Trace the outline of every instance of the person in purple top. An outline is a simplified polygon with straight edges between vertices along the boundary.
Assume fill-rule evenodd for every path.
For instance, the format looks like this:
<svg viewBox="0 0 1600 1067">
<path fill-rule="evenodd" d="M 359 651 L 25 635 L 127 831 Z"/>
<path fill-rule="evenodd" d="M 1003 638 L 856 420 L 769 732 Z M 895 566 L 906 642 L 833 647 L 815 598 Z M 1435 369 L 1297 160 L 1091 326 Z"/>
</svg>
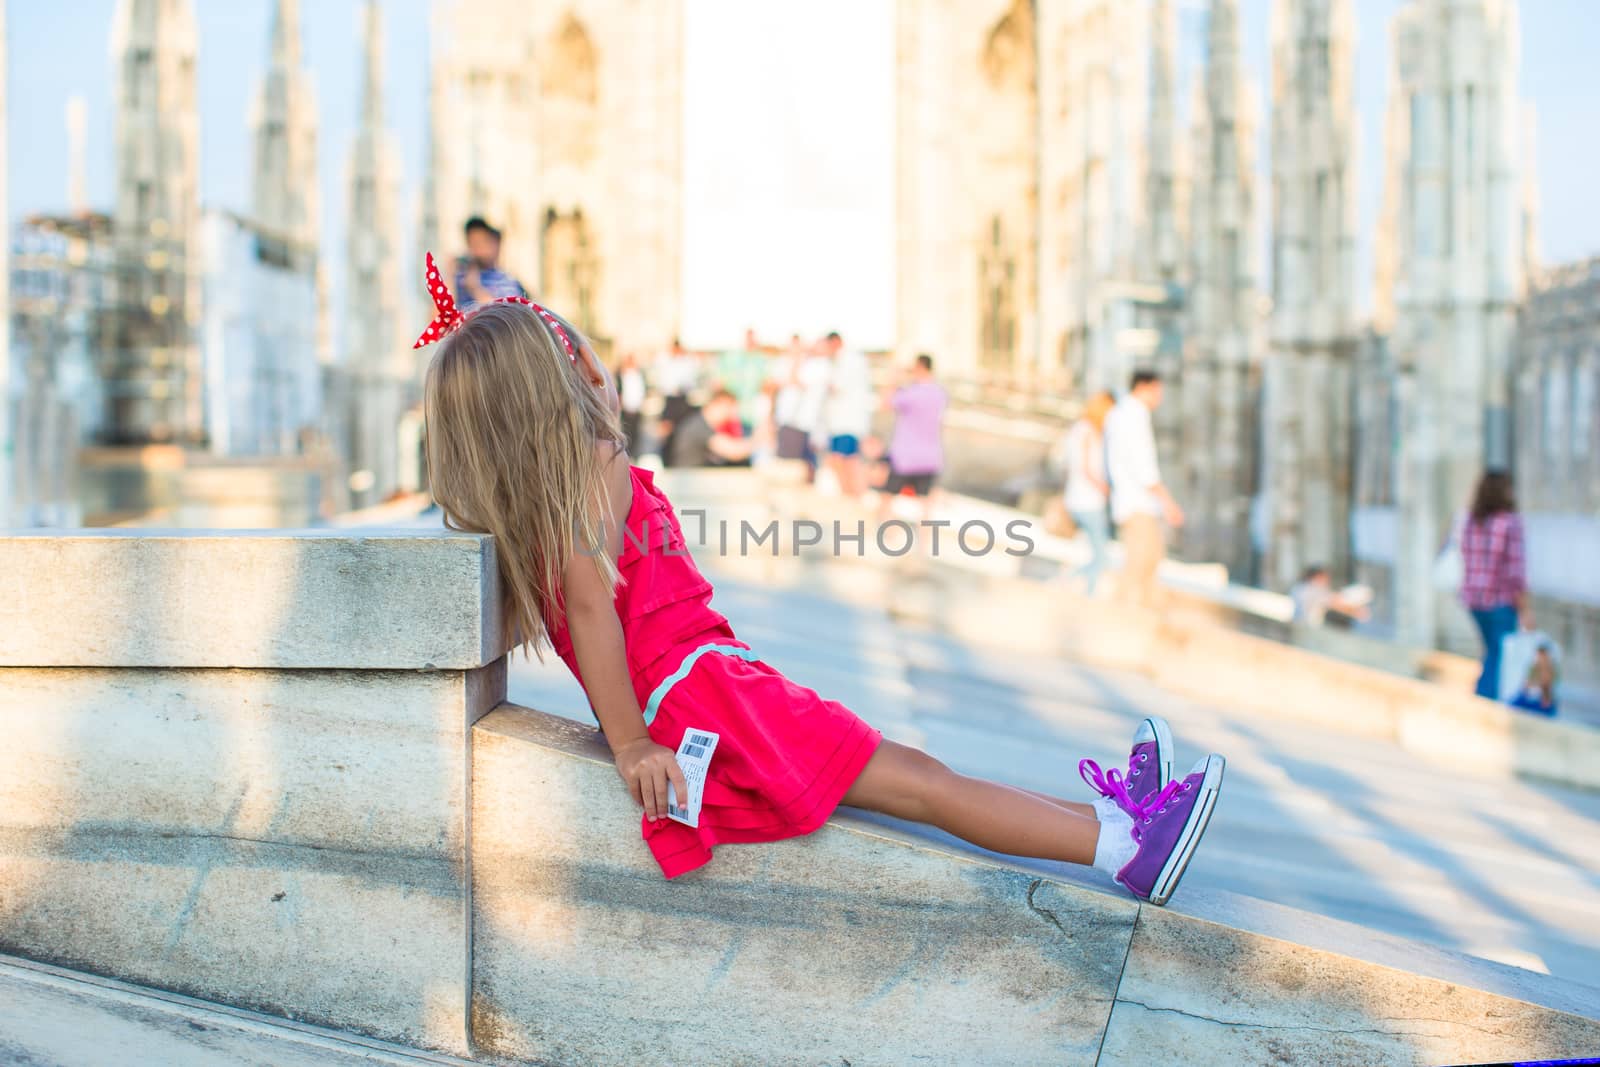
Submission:
<svg viewBox="0 0 1600 1067">
<path fill-rule="evenodd" d="M 909 372 L 908 380 L 890 395 L 887 404 L 896 417 L 887 452 L 889 471 L 882 499 L 881 513 L 887 515 L 895 497 L 908 491 L 922 502 L 925 516 L 930 506 L 932 490 L 943 467 L 942 422 L 949 396 L 933 377 L 933 357 L 919 353 Z"/>
</svg>

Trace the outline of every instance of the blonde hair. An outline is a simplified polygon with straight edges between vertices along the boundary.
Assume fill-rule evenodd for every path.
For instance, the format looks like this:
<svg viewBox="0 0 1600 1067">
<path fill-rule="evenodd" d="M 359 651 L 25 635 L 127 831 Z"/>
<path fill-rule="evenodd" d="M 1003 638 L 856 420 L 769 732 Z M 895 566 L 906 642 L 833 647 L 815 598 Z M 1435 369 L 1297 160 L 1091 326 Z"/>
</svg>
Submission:
<svg viewBox="0 0 1600 1067">
<path fill-rule="evenodd" d="M 612 516 L 596 453 L 598 443 L 611 443 L 620 454 L 625 446 L 616 418 L 601 396 L 536 312 L 526 305 L 506 303 L 483 306 L 440 342 L 426 371 L 424 390 L 427 462 L 431 488 L 448 529 L 493 534 L 503 592 L 502 619 L 517 645 L 541 658 L 549 627 L 562 617 L 562 573 L 576 550 L 593 556 L 608 593 L 619 579 L 603 533 Z M 575 344 L 588 344 L 562 320 Z"/>
<path fill-rule="evenodd" d="M 1115 399 L 1109 391 L 1100 391 L 1091 395 L 1086 402 L 1083 412 L 1083 417 L 1087 420 L 1098 430 L 1103 430 L 1106 417 L 1115 405 Z"/>
</svg>

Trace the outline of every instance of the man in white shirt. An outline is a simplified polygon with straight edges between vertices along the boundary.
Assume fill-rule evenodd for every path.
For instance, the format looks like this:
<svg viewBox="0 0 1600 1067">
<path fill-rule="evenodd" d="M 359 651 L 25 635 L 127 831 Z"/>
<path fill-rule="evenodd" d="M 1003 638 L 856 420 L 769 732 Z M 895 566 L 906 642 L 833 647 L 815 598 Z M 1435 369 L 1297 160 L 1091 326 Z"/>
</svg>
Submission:
<svg viewBox="0 0 1600 1067">
<path fill-rule="evenodd" d="M 826 420 L 826 404 L 832 384 L 833 366 L 832 350 L 824 344 L 816 345 L 801 363 L 797 371 L 797 379 L 800 389 L 800 398 L 795 415 L 795 424 L 807 433 L 813 448 L 819 450 L 827 445 Z"/>
<path fill-rule="evenodd" d="M 771 419 L 777 430 L 777 450 L 780 458 L 796 459 L 802 457 L 807 450 L 804 438 L 795 423 L 801 399 L 801 390 L 798 384 L 798 369 L 806 357 L 806 350 L 799 334 L 794 334 L 787 350 L 775 357 L 769 367 L 768 383 L 773 392 Z"/>
<path fill-rule="evenodd" d="M 1159 375 L 1146 370 L 1134 373 L 1129 391 L 1106 418 L 1105 430 L 1107 465 L 1111 486 L 1111 511 L 1126 556 L 1120 591 L 1126 601 L 1153 607 L 1156 591 L 1155 576 L 1166 551 L 1162 521 L 1174 528 L 1182 526 L 1185 517 L 1161 480 L 1151 414 L 1162 403 L 1163 389 Z"/>
<path fill-rule="evenodd" d="M 861 461 L 861 443 L 869 435 L 877 398 L 873 389 L 870 366 L 864 352 L 844 346 L 839 334 L 835 332 L 827 336 L 823 344 L 832 354 L 833 363 L 824 415 L 829 453 L 828 462 L 845 497 L 860 498 L 866 491 L 866 480 Z"/>
</svg>

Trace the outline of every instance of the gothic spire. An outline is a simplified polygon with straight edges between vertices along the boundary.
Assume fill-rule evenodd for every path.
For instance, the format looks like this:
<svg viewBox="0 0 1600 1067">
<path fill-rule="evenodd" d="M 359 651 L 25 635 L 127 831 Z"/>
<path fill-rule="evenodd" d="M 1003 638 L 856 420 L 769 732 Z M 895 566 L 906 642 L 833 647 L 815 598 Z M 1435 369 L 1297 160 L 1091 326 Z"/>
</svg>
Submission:
<svg viewBox="0 0 1600 1067">
<path fill-rule="evenodd" d="M 384 62 L 381 13 L 377 0 L 366 0 L 362 10 L 363 76 L 360 103 L 360 123 L 365 128 L 381 129 L 384 122 L 383 96 Z"/>
<path fill-rule="evenodd" d="M 253 178 L 254 213 L 257 222 L 271 231 L 307 248 L 315 245 L 319 223 L 316 164 L 316 107 L 309 73 L 302 66 L 300 42 L 300 6 L 297 0 L 274 0 L 268 69 L 258 92 L 254 113 L 255 167 Z"/>
</svg>

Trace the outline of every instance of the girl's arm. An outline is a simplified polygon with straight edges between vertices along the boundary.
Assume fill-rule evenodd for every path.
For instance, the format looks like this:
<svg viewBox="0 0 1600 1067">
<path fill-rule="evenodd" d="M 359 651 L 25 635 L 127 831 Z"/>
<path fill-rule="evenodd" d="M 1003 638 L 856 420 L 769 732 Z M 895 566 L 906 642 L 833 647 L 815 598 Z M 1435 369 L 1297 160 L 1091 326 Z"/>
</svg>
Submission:
<svg viewBox="0 0 1600 1067">
<path fill-rule="evenodd" d="M 638 702 L 631 684 L 621 624 L 606 593 L 593 558 L 579 552 L 563 578 L 566 620 L 586 692 L 608 741 L 614 749 L 648 736 Z"/>
<path fill-rule="evenodd" d="M 688 797 L 685 781 L 672 751 L 650 740 L 630 678 L 623 633 L 611 596 L 606 591 L 593 556 L 576 551 L 562 575 L 566 621 L 585 689 L 611 748 L 616 766 L 634 799 L 652 819 L 666 816 L 668 781 L 672 783 L 680 800 Z M 619 464 L 623 477 L 627 476 L 627 464 Z M 606 551 L 611 550 L 609 530 Z"/>
</svg>

